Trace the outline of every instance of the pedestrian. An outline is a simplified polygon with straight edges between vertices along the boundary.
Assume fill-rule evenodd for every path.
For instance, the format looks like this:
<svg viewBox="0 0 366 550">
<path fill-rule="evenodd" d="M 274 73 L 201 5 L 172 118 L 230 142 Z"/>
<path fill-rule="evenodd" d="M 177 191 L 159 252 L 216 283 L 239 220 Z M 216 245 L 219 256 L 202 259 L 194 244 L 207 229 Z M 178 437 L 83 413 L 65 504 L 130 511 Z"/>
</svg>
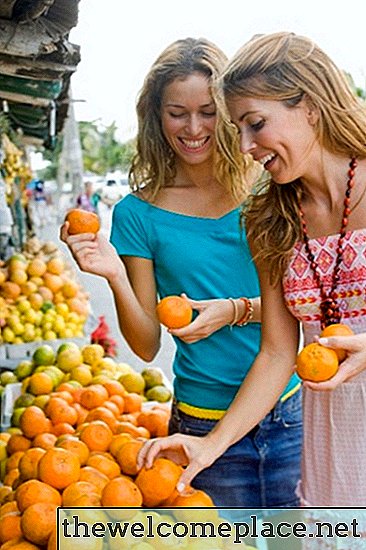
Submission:
<svg viewBox="0 0 366 550">
<path fill-rule="evenodd" d="M 182 476 L 181 484 L 189 483 L 196 474 L 211 464 L 264 417 L 276 402 L 293 371 L 299 343 L 299 323 L 302 323 L 305 344 L 312 342 L 323 326 L 339 322 L 347 324 L 358 334 L 348 337 L 330 337 L 320 342 L 329 346 L 348 350 L 348 357 L 341 363 L 338 373 L 328 381 L 319 383 L 304 382 L 304 440 L 302 466 L 301 496 L 303 505 L 318 507 L 362 507 L 366 500 L 366 320 L 365 310 L 366 258 L 366 108 L 354 94 L 344 74 L 311 39 L 283 32 L 257 37 L 248 42 L 232 59 L 223 74 L 221 84 L 232 120 L 239 130 L 241 150 L 263 165 L 270 175 L 263 190 L 252 197 L 245 218 L 249 242 L 254 255 L 261 283 L 263 332 L 260 352 L 227 414 L 209 435 L 202 439 L 179 436 L 147 443 L 140 457 L 148 466 L 156 455 L 174 449 L 188 457 L 189 465 Z"/>
<path fill-rule="evenodd" d="M 48 210 L 47 197 L 45 192 L 44 181 L 40 179 L 35 181 L 33 192 L 34 221 L 36 226 L 41 228 L 47 225 L 49 221 L 49 214 Z"/>
<path fill-rule="evenodd" d="M 81 209 L 91 212 L 97 212 L 97 207 L 99 200 L 99 195 L 93 192 L 93 183 L 90 181 L 86 181 L 84 184 L 84 191 L 77 196 L 76 202 L 76 206 Z"/>
<path fill-rule="evenodd" d="M 260 304 L 257 274 L 248 247 L 244 228 L 240 227 L 241 204 L 247 194 L 249 182 L 244 175 L 253 180 L 258 170 L 240 154 L 235 131 L 212 87 L 215 80 L 227 61 L 221 50 L 205 39 L 186 38 L 175 42 L 166 48 L 152 66 L 144 82 L 137 104 L 138 121 L 137 152 L 130 171 L 132 192 L 114 206 L 111 238 L 114 248 L 100 235 L 68 236 L 66 223 L 61 230 L 62 238 L 69 246 L 81 269 L 104 276 L 112 289 L 122 332 L 133 351 L 145 361 L 151 361 L 159 351 L 161 328 L 155 312 L 157 298 L 184 293 L 197 314 L 190 326 L 170 331 L 178 348 L 173 363 L 175 393 L 169 432 L 191 433 L 202 436 L 210 432 L 229 406 L 259 351 L 260 333 Z M 295 488 L 299 478 L 302 429 L 300 383 L 295 375 L 288 378 L 270 412 L 260 417 L 247 436 L 239 441 L 209 468 L 195 478 L 193 485 L 208 492 L 217 506 L 255 508 L 297 506 Z M 220 148 L 216 139 L 216 128 L 223 135 Z M 230 162 L 225 158 L 224 149 L 230 150 Z"/>
</svg>

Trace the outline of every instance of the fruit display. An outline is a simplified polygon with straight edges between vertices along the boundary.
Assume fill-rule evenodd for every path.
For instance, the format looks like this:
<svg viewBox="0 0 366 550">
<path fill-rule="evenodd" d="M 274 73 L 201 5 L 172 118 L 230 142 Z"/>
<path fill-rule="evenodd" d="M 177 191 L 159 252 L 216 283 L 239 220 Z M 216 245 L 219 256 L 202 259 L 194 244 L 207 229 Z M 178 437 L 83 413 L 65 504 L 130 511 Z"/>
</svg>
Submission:
<svg viewBox="0 0 366 550">
<path fill-rule="evenodd" d="M 141 373 L 135 373 L 131 367 L 105 356 L 101 345 L 88 344 L 80 348 L 71 342 L 62 345 L 55 351 L 46 343 L 35 350 L 31 360 L 20 362 L 13 374 L 22 382 L 22 393 L 15 401 L 11 427 L 0 435 L 0 472 L 3 485 L 0 489 L 0 546 L 17 538 L 18 542 L 48 549 L 55 549 L 56 508 L 60 506 L 71 507 L 99 507 L 112 508 L 105 517 L 116 517 L 113 508 L 123 506 L 145 508 L 152 507 L 215 506 L 209 496 L 203 492 L 192 489 L 183 497 L 175 491 L 183 468 L 168 458 L 157 458 L 151 469 L 139 468 L 137 464 L 138 453 L 145 439 L 167 435 L 170 407 L 169 403 L 156 403 L 145 409 L 143 391 L 146 385 L 150 389 L 162 385 L 163 379 L 158 369 L 147 369 Z M 139 393 L 126 388 L 138 389 Z"/>
<path fill-rule="evenodd" d="M 341 349 L 334 350 L 324 346 L 317 342 L 313 342 L 305 346 L 300 352 L 297 357 L 296 364 L 296 371 L 300 378 L 307 381 L 318 382 L 322 382 L 330 379 L 337 373 L 340 363 L 345 359 L 347 355 L 345 350 Z M 339 323 L 327 326 L 320 334 L 320 337 L 343 336 L 348 336 L 353 334 L 352 328 L 344 324 Z"/>
<path fill-rule="evenodd" d="M 89 313 L 89 301 L 88 297 L 77 280 L 74 272 L 64 259 L 54 243 L 40 243 L 36 237 L 26 243 L 23 253 L 15 254 L 8 259 L 0 269 L 0 343 L 9 344 L 20 344 L 24 343 L 84 336 L 83 328 Z"/>
</svg>

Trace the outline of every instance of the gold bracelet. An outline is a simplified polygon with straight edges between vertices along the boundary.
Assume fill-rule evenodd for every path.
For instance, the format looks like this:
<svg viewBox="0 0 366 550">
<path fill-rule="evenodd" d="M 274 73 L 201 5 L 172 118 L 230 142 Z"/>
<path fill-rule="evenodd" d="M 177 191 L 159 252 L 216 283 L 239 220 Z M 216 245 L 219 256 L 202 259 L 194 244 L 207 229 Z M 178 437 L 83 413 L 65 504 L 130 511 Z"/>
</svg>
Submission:
<svg viewBox="0 0 366 550">
<path fill-rule="evenodd" d="M 236 325 L 241 327 L 247 325 L 249 321 L 253 318 L 254 310 L 252 300 L 248 298 L 240 297 L 239 299 L 244 302 L 245 306 L 245 312 L 242 318 L 237 321 Z"/>
<path fill-rule="evenodd" d="M 238 313 L 238 307 L 235 299 L 234 299 L 230 297 L 227 299 L 232 303 L 234 310 L 234 314 L 232 322 L 228 324 L 232 327 L 237 323 Z"/>
</svg>

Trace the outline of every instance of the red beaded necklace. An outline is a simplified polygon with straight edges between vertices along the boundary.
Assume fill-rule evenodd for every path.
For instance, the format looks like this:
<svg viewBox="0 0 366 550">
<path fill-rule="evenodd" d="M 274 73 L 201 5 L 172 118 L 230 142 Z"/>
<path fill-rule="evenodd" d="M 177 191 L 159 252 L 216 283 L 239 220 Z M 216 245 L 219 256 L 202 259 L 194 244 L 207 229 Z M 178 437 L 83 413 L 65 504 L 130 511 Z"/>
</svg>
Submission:
<svg viewBox="0 0 366 550">
<path fill-rule="evenodd" d="M 307 256 L 317 284 L 320 290 L 321 302 L 320 306 L 321 320 L 321 327 L 322 329 L 331 324 L 338 323 L 341 321 L 341 313 L 336 301 L 337 296 L 336 292 L 336 288 L 339 281 L 339 270 L 343 254 L 343 243 L 348 223 L 348 219 L 351 211 L 350 206 L 350 198 L 352 189 L 354 186 L 354 176 L 357 163 L 356 158 L 352 158 L 349 164 L 347 187 L 345 192 L 343 216 L 336 251 L 337 253 L 333 270 L 330 289 L 326 291 L 323 284 L 322 277 L 319 270 L 319 266 L 310 248 L 308 232 L 302 208 L 300 203 L 300 217 L 302 225 L 304 243 Z"/>
</svg>

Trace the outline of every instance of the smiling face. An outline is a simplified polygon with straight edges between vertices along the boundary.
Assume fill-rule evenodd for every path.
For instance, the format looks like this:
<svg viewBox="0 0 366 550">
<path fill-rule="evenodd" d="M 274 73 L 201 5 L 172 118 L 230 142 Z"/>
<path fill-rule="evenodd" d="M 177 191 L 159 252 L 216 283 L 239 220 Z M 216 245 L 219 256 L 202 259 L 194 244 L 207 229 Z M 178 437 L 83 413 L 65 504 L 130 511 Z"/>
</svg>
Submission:
<svg viewBox="0 0 366 550">
<path fill-rule="evenodd" d="M 236 96 L 229 99 L 227 103 L 231 119 L 240 132 L 240 147 L 242 152 L 251 154 L 255 160 L 260 162 L 270 173 L 275 183 L 287 183 L 303 177 L 311 177 L 312 170 L 316 167 L 319 156 L 320 145 L 316 136 L 315 127 L 318 117 L 316 110 L 303 99 L 295 106 L 287 106 L 284 102 L 250 97 L 242 97 Z"/>
<path fill-rule="evenodd" d="M 163 133 L 167 141 L 179 160 L 190 165 L 196 165 L 211 161 L 215 145 L 216 108 L 211 95 L 207 78 L 200 73 L 196 72 L 183 79 L 176 79 L 166 87 L 163 94 L 161 112 Z"/>
</svg>

